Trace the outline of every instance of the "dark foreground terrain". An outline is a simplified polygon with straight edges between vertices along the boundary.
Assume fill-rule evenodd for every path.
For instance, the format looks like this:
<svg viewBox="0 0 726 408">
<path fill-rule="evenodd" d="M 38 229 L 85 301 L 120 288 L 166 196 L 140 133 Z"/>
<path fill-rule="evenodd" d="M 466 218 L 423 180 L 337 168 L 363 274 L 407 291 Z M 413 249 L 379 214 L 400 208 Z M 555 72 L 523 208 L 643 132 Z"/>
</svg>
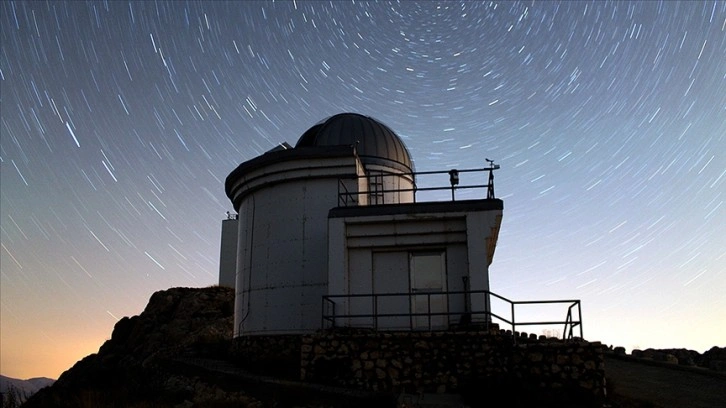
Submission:
<svg viewBox="0 0 726 408">
<path fill-rule="evenodd" d="M 104 343 L 97 353 L 86 357 L 67 371 L 50 387 L 44 388 L 31 397 L 22 407 L 353 407 L 417 406 L 421 407 L 508 406 L 544 407 L 551 406 L 578 406 L 539 399 L 535 396 L 517 395 L 517 389 L 498 389 L 472 395 L 393 395 L 360 391 L 300 382 L 292 376 L 264 375 L 253 369 L 235 364 L 229 353 L 235 344 L 232 339 L 234 290 L 220 287 L 198 289 L 174 288 L 153 294 L 146 308 L 140 315 L 122 319 L 116 324 L 111 339 Z M 609 395 L 595 406 L 619 408 L 726 407 L 726 375 L 710 370 L 624 356 L 606 350 L 606 374 Z"/>
<path fill-rule="evenodd" d="M 726 407 L 726 374 L 695 367 L 684 367 L 671 364 L 642 360 L 626 356 L 606 355 L 606 375 L 616 394 L 615 399 L 625 406 L 661 408 L 675 407 L 702 408 L 711 408 Z"/>
</svg>

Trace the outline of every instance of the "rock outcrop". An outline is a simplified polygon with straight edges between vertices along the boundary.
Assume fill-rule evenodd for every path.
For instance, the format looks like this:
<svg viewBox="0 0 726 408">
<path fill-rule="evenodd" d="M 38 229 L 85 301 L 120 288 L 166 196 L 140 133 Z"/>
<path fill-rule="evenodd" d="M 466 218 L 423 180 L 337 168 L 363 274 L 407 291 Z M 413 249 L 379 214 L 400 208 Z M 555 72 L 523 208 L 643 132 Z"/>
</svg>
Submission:
<svg viewBox="0 0 726 408">
<path fill-rule="evenodd" d="M 713 370 L 722 372 L 726 372 L 726 347 L 718 347 L 714 346 L 703 354 L 699 360 L 699 365 Z"/>
<path fill-rule="evenodd" d="M 116 324 L 111 338 L 102 345 L 97 353 L 87 356 L 61 375 L 54 385 L 39 391 L 28 400 L 24 407 L 67 407 L 120 406 L 129 407 L 160 406 L 205 406 L 233 403 L 237 406 L 260 406 L 259 402 L 242 392 L 223 390 L 214 380 L 180 370 L 168 362 L 173 358 L 186 355 L 216 357 L 225 355 L 232 336 L 234 292 L 231 288 L 210 287 L 201 289 L 185 288 L 174 288 L 154 293 L 144 311 L 138 316 L 123 318 Z"/>
<path fill-rule="evenodd" d="M 630 356 L 635 358 L 689 367 L 698 367 L 721 372 L 726 372 L 726 348 L 714 346 L 703 354 L 687 349 L 656 349 L 650 348 L 643 350 L 636 349 L 631 352 Z M 617 355 L 626 355 L 623 347 L 617 347 L 611 351 Z"/>
</svg>

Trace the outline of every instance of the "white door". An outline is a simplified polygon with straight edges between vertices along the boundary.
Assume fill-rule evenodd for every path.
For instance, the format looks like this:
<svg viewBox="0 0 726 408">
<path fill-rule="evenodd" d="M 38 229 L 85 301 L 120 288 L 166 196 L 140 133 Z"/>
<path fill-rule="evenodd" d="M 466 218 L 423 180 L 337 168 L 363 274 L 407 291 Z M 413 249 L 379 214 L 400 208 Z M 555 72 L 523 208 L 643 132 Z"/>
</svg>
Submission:
<svg viewBox="0 0 726 408">
<path fill-rule="evenodd" d="M 445 328 L 448 321 L 448 315 L 435 315 L 435 313 L 444 313 L 448 310 L 447 305 L 447 297 L 442 292 L 446 292 L 446 260 L 444 251 L 428 251 L 424 252 L 410 252 L 411 300 L 411 310 L 417 314 L 412 320 L 414 328 L 425 329 L 438 329 Z M 416 294 L 424 292 L 428 294 Z"/>
<path fill-rule="evenodd" d="M 410 320 L 407 315 L 409 299 L 406 295 L 408 291 L 408 281 L 406 271 L 406 264 L 408 260 L 408 253 L 404 251 L 395 251 L 391 252 L 373 252 L 373 293 L 382 295 L 366 301 L 372 301 L 371 308 L 378 316 L 377 321 L 372 322 L 378 329 L 406 329 L 410 327 Z M 395 293 L 398 295 L 390 295 Z"/>
</svg>

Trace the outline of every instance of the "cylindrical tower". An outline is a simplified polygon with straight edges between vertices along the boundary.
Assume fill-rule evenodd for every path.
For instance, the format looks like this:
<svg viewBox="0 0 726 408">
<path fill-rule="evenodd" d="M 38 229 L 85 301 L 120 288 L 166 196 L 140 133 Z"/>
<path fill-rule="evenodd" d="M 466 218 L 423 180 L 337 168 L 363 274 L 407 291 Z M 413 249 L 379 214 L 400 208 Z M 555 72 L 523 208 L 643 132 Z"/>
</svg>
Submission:
<svg viewBox="0 0 726 408">
<path fill-rule="evenodd" d="M 353 194 L 364 190 L 366 198 L 355 201 L 358 205 L 375 204 L 371 197 L 381 198 L 381 204 L 413 202 L 413 192 L 384 192 L 388 190 L 411 190 L 415 184 L 411 158 L 402 141 L 386 126 L 372 118 L 352 113 L 343 113 L 323 120 L 304 133 L 294 148 L 274 150 L 243 163 L 226 178 L 226 192 L 238 213 L 238 233 L 235 311 L 235 335 L 299 333 L 317 330 L 320 326 L 320 308 L 322 296 L 327 294 L 328 276 L 328 211 L 339 206 L 339 186 L 342 180 L 357 180 Z"/>
</svg>

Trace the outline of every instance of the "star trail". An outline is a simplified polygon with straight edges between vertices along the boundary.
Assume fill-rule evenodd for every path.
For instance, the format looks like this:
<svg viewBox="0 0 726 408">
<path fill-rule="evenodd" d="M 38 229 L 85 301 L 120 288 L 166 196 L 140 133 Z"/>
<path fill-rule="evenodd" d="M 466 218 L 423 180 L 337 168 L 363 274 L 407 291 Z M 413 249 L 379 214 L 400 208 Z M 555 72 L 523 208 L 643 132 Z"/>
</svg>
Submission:
<svg viewBox="0 0 726 408">
<path fill-rule="evenodd" d="M 502 165 L 496 176 L 496 193 L 506 203 L 499 242 L 490 272 L 491 290 L 513 300 L 582 299 L 585 338 L 628 348 L 686 347 L 701 352 L 726 342 L 726 189 L 726 1 L 583 2 L 416 2 L 286 2 L 136 2 L 3 2 L 0 6 L 0 114 L 2 373 L 11 377 L 56 376 L 107 340 L 118 317 L 140 314 L 152 292 L 176 286 L 204 287 L 217 282 L 221 220 L 232 207 L 224 192 L 223 179 L 238 165 L 286 141 L 293 144 L 306 129 L 327 116 L 348 111 L 371 116 L 391 127 L 406 143 L 419 171 L 485 167 L 485 156 Z"/>
</svg>

